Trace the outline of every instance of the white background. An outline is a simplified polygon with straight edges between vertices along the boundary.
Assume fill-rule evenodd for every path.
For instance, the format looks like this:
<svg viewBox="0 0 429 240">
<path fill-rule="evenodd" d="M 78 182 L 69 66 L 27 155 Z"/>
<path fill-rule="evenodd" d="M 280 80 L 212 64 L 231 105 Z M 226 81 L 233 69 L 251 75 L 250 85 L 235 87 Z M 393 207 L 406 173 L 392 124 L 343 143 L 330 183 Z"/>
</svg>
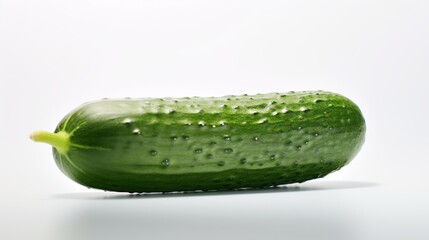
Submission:
<svg viewBox="0 0 429 240">
<path fill-rule="evenodd" d="M 47 1 L 0 0 L 0 212 L 0 239 L 112 239 L 125 238 L 164 239 L 173 238 L 185 239 L 429 239 L 428 146 L 428 130 L 429 32 L 429 2 L 424 0 L 390 1 L 292 1 L 214 0 L 64 1 Z M 108 97 L 216 96 L 231 94 L 280 92 L 318 89 L 336 92 L 349 97 L 360 106 L 367 122 L 366 143 L 356 158 L 345 168 L 322 179 L 272 190 L 208 193 L 131 196 L 87 189 L 71 181 L 56 168 L 49 146 L 31 142 L 27 136 L 35 129 L 52 130 L 64 115 L 85 101 Z"/>
</svg>

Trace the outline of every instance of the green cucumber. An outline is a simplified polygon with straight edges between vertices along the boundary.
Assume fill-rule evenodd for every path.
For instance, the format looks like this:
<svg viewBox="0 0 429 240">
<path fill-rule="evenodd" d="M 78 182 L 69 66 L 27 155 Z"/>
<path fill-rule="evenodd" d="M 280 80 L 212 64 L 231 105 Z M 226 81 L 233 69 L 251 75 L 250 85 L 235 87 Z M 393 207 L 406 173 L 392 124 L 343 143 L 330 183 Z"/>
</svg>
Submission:
<svg viewBox="0 0 429 240">
<path fill-rule="evenodd" d="M 257 188 L 293 183 L 298 183 L 322 177 L 341 168 L 350 162 L 360 149 L 364 141 L 365 129 L 365 121 L 358 107 L 350 100 L 338 94 L 321 91 L 307 91 L 218 97 L 116 99 L 105 99 L 84 104 L 71 112 L 59 123 L 54 132 L 36 131 L 30 136 L 33 140 L 52 144 L 55 162 L 62 172 L 76 182 L 91 188 L 122 192 L 155 192 Z"/>
</svg>

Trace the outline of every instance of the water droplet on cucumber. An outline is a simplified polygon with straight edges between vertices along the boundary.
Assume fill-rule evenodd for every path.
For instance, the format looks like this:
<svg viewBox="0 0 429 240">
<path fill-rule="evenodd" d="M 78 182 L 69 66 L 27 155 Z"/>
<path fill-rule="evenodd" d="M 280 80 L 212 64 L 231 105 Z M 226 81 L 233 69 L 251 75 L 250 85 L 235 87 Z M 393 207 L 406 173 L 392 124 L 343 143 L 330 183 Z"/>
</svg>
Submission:
<svg viewBox="0 0 429 240">
<path fill-rule="evenodd" d="M 229 148 L 225 148 L 224 151 L 224 153 L 229 154 L 233 152 L 233 149 Z"/>
<path fill-rule="evenodd" d="M 163 167 L 168 167 L 170 165 L 170 161 L 167 159 L 166 159 L 162 161 L 161 164 Z"/>
<path fill-rule="evenodd" d="M 128 126 L 132 124 L 132 120 L 129 118 L 125 118 L 121 123 Z"/>
<path fill-rule="evenodd" d="M 304 107 L 300 107 L 300 109 L 299 110 L 303 112 L 307 112 L 310 111 L 308 108 Z"/>
</svg>

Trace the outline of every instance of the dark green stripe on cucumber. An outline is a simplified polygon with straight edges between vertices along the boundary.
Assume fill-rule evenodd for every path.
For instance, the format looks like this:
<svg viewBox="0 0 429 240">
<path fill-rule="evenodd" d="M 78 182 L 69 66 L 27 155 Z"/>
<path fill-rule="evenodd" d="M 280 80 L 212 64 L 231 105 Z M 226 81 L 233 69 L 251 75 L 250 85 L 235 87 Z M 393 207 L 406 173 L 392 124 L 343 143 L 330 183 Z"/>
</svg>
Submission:
<svg viewBox="0 0 429 240">
<path fill-rule="evenodd" d="M 364 142 L 365 128 L 365 121 L 358 107 L 348 99 L 338 94 L 320 91 L 314 91 L 216 97 L 169 98 L 149 99 L 151 98 L 113 100 L 107 99 L 86 103 L 71 112 L 59 123 L 54 133 L 36 131 L 30 136 L 33 140 L 52 144 L 55 161 L 62 172 L 78 183 L 93 188 L 123 192 L 155 192 L 205 190 L 220 190 L 246 188 L 258 188 L 306 181 L 312 179 L 320 178 L 348 164 L 358 152 Z"/>
</svg>

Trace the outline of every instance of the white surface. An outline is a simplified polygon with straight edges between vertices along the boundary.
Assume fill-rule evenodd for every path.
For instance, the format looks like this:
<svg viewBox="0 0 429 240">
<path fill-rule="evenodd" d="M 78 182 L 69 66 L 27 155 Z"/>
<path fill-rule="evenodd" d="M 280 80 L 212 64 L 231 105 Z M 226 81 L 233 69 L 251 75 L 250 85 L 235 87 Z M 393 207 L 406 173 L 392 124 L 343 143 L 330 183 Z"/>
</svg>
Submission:
<svg viewBox="0 0 429 240">
<path fill-rule="evenodd" d="M 134 238 L 165 239 L 173 237 L 192 239 L 398 239 L 429 239 L 429 210 L 427 145 L 428 127 L 427 98 L 429 74 L 429 3 L 425 1 L 193 1 L 22 1 L 0 0 L 0 144 L 1 148 L 0 189 L 0 239 L 103 239 Z M 259 191 L 142 196 L 138 197 L 90 190 L 71 181 L 56 168 L 48 146 L 31 142 L 28 138 L 29 133 L 38 129 L 52 130 L 63 116 L 82 102 L 107 97 L 216 96 L 228 94 L 261 93 L 319 89 L 337 92 L 350 98 L 360 106 L 367 121 L 367 140 L 361 152 L 350 165 L 326 178 L 287 188 Z"/>
</svg>

